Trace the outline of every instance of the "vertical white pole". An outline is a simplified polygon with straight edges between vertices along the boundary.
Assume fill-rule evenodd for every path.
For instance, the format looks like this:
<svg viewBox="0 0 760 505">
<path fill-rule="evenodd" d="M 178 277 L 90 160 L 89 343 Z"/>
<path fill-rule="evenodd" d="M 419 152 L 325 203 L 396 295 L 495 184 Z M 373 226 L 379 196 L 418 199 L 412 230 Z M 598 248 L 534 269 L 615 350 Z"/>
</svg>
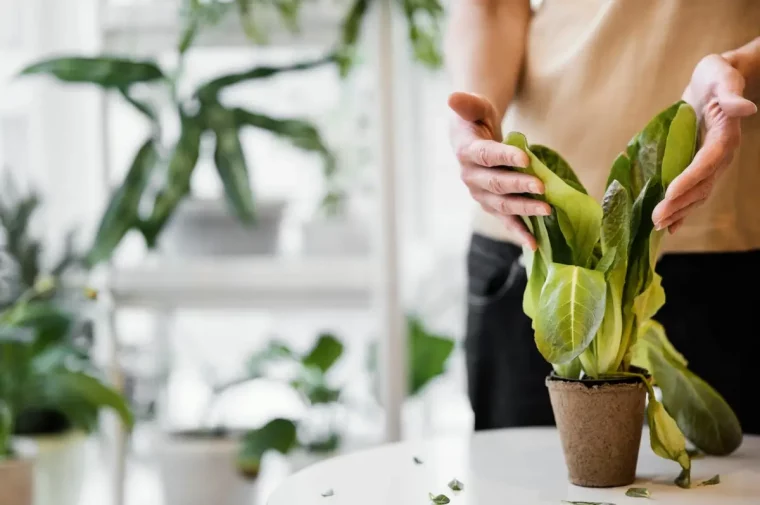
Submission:
<svg viewBox="0 0 760 505">
<path fill-rule="evenodd" d="M 407 357 L 405 319 L 400 300 L 399 283 L 397 213 L 396 202 L 396 175 L 394 127 L 395 123 L 394 108 L 393 37 L 392 0 L 380 0 L 377 55 L 378 68 L 380 136 L 379 199 L 379 275 L 378 284 L 380 327 L 380 367 L 383 403 L 385 410 L 386 442 L 400 441 L 402 435 L 401 418 L 402 405 L 407 391 Z"/>
</svg>

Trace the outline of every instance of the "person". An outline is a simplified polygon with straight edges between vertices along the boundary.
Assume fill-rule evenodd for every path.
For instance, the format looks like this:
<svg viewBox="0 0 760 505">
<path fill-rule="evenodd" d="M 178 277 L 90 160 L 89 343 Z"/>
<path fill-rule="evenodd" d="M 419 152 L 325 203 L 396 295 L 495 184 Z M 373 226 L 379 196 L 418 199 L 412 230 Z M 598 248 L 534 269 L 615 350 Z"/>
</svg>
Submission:
<svg viewBox="0 0 760 505">
<path fill-rule="evenodd" d="M 520 216 L 548 214 L 547 204 L 524 196 L 544 191 L 539 179 L 507 169 L 528 165 L 525 153 L 500 142 L 507 131 L 522 131 L 530 142 L 550 146 L 568 160 L 591 195 L 601 200 L 612 161 L 653 116 L 682 97 L 696 109 L 700 125 L 698 149 L 693 162 L 674 180 L 651 217 L 657 229 L 668 230 L 656 269 L 662 277 L 667 301 L 656 316 L 693 371 L 713 386 L 734 409 L 746 433 L 760 433 L 756 372 L 760 346 L 756 325 L 757 287 L 760 282 L 760 122 L 755 103 L 760 97 L 760 0 L 593 0 L 573 1 L 547 0 L 533 9 L 529 0 L 453 0 L 445 42 L 446 65 L 455 89 L 447 101 L 451 109 L 450 141 L 461 168 L 461 178 L 478 206 L 468 257 L 469 288 L 466 345 L 468 390 L 477 430 L 517 426 L 553 425 L 554 421 L 544 379 L 551 369 L 536 349 L 530 320 L 521 310 L 526 274 L 520 258 L 523 245 L 535 249 L 535 240 L 523 225 Z"/>
</svg>

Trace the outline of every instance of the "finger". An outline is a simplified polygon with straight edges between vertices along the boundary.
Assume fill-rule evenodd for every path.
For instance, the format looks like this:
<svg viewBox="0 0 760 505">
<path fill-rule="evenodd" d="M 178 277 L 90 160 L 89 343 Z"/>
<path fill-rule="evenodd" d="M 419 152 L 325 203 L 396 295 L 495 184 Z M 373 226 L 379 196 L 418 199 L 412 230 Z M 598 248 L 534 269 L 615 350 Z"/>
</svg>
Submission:
<svg viewBox="0 0 760 505">
<path fill-rule="evenodd" d="M 717 94 L 718 98 L 718 103 L 725 114 L 731 117 L 746 117 L 754 115 L 757 111 L 757 106 L 752 102 L 741 96 L 728 91 L 722 91 L 718 90 Z"/>
<path fill-rule="evenodd" d="M 551 212 L 551 208 L 546 202 L 542 202 L 531 198 L 516 196 L 506 196 L 498 195 L 485 191 L 481 193 L 475 193 L 474 198 L 497 214 L 505 216 L 513 215 L 524 216 L 548 216 Z"/>
<path fill-rule="evenodd" d="M 501 195 L 513 193 L 525 193 L 542 194 L 544 190 L 543 182 L 534 176 L 514 171 L 496 168 L 488 168 L 477 166 L 470 166 L 462 170 L 462 180 L 470 188 L 483 190 L 494 194 Z"/>
<path fill-rule="evenodd" d="M 676 233 L 682 226 L 684 222 L 684 219 L 681 219 L 669 226 L 668 230 L 671 235 Z"/>
<path fill-rule="evenodd" d="M 498 216 L 499 218 L 507 229 L 516 235 L 521 245 L 529 247 L 534 252 L 537 248 L 537 243 L 534 236 L 529 232 L 521 219 L 516 216 Z"/>
<path fill-rule="evenodd" d="M 472 122 L 481 121 L 495 115 L 495 109 L 491 102 L 483 96 L 471 93 L 461 92 L 454 92 L 449 96 L 448 103 L 449 107 L 458 115 L 466 121 Z"/>
<path fill-rule="evenodd" d="M 690 164 L 681 174 L 676 177 L 668 187 L 666 191 L 665 198 L 669 200 L 674 200 L 686 193 L 716 172 L 724 158 L 730 151 L 727 144 L 727 139 L 717 134 L 708 133 L 706 137 L 703 145 L 697 152 L 694 158 Z"/>
<path fill-rule="evenodd" d="M 658 231 L 659 230 L 665 229 L 679 221 L 683 220 L 687 215 L 703 205 L 707 201 L 704 199 L 697 201 L 678 211 L 673 214 L 669 217 L 663 220 L 657 227 Z"/>
<path fill-rule="evenodd" d="M 496 167 L 500 166 L 517 167 L 523 168 L 529 166 L 529 160 L 526 154 L 519 148 L 491 140 L 480 139 L 468 143 L 456 151 L 457 157 L 461 163 L 469 163 L 485 167 Z"/>
<path fill-rule="evenodd" d="M 683 195 L 675 199 L 665 198 L 654 209 L 652 215 L 653 222 L 658 230 L 664 228 L 666 220 L 679 211 L 698 201 L 707 199 L 711 192 L 717 178 L 720 168 L 707 179 L 703 181 Z"/>
</svg>

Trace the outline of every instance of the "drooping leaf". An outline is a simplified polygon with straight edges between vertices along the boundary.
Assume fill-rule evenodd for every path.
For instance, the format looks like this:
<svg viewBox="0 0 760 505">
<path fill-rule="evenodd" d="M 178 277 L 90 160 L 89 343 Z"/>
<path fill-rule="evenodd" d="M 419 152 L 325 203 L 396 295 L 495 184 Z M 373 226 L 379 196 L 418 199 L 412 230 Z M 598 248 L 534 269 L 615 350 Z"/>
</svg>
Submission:
<svg viewBox="0 0 760 505">
<path fill-rule="evenodd" d="M 650 392 L 647 410 L 647 416 L 650 432 L 650 444 L 654 453 L 663 458 L 675 461 L 683 468 L 678 480 L 683 484 L 690 484 L 690 477 L 691 461 L 686 450 L 685 439 L 683 434 L 679 429 L 675 421 L 668 413 L 662 404 Z"/>
<path fill-rule="evenodd" d="M 125 88 L 135 83 L 156 81 L 165 78 L 164 74 L 156 64 L 150 61 L 142 61 L 113 57 L 57 57 L 35 63 L 22 70 L 21 75 L 48 74 L 53 76 L 62 81 L 72 83 L 91 83 L 106 88 Z"/>
<path fill-rule="evenodd" d="M 189 195 L 191 178 L 199 157 L 201 136 L 205 128 L 199 117 L 186 115 L 183 111 L 180 111 L 180 135 L 168 164 L 166 179 L 162 187 L 156 195 L 151 215 L 141 226 L 141 231 L 149 248 L 155 247 L 159 236 L 165 225 L 173 214 L 182 199 Z"/>
<path fill-rule="evenodd" d="M 715 476 L 700 483 L 699 486 L 710 486 L 720 484 L 720 475 L 715 475 Z"/>
<path fill-rule="evenodd" d="M 544 163 L 544 165 L 561 178 L 569 185 L 578 191 L 588 195 L 587 191 L 569 164 L 560 154 L 548 147 L 537 144 L 531 144 L 529 147 L 530 151 L 540 160 Z"/>
<path fill-rule="evenodd" d="M 333 335 L 328 333 L 324 333 L 319 336 L 317 341 L 313 347 L 302 360 L 303 364 L 308 367 L 315 367 L 323 373 L 327 372 L 343 354 L 344 348 L 343 344 Z"/>
<path fill-rule="evenodd" d="M 636 498 L 651 498 L 651 492 L 646 488 L 637 487 L 633 487 L 626 490 L 626 496 Z"/>
<path fill-rule="evenodd" d="M 550 264 L 546 281 L 541 293 L 537 313 L 535 337 L 538 349 L 547 361 L 554 364 L 563 364 L 568 363 L 577 357 L 589 346 L 601 324 L 605 309 L 606 287 L 604 275 L 599 272 L 572 265 Z"/>
<path fill-rule="evenodd" d="M 669 127 L 662 163 L 662 183 L 665 188 L 688 167 L 694 157 L 697 141 L 697 129 L 698 123 L 695 111 L 688 103 L 681 103 Z"/>
<path fill-rule="evenodd" d="M 600 205 L 591 197 L 579 191 L 568 184 L 559 176 L 546 167 L 529 149 L 525 136 L 517 132 L 511 132 L 506 138 L 504 143 L 520 148 L 527 154 L 530 160 L 530 166 L 520 171 L 536 176 L 543 182 L 545 188 L 544 199 L 557 210 L 559 225 L 563 234 L 573 253 L 574 264 L 586 267 L 590 262 L 595 246 L 599 239 L 602 217 L 602 210 Z"/>
<path fill-rule="evenodd" d="M 448 487 L 453 491 L 460 491 L 464 489 L 464 484 L 460 481 L 458 479 L 454 478 L 448 483 Z"/>
<path fill-rule="evenodd" d="M 240 140 L 239 131 L 234 111 L 223 107 L 218 104 L 208 106 L 206 113 L 207 121 L 216 138 L 216 143 L 214 155 L 214 162 L 224 188 L 225 196 L 231 209 L 240 221 L 247 224 L 252 223 L 255 219 L 255 209 L 247 163 Z"/>
<path fill-rule="evenodd" d="M 158 154 L 153 138 L 146 141 L 139 150 L 121 186 L 113 193 L 108 206 L 102 218 L 92 247 L 87 257 L 88 264 L 92 266 L 103 261 L 108 260 L 129 229 L 137 225 L 139 218 L 138 212 L 140 202 L 158 160 Z"/>
<path fill-rule="evenodd" d="M 237 457 L 237 466 L 239 471 L 248 478 L 255 478 L 259 475 L 261 460 L 267 451 L 276 451 L 285 455 L 296 446 L 296 425 L 292 420 L 278 418 L 269 422 L 260 428 L 248 431 L 243 438 Z"/>
<path fill-rule="evenodd" d="M 432 493 L 429 493 L 429 497 L 430 501 L 437 505 L 445 505 L 449 503 L 450 503 L 450 499 L 445 495 L 441 494 L 437 495 L 433 495 Z"/>
<path fill-rule="evenodd" d="M 646 354 L 646 365 L 662 391 L 662 403 L 686 436 L 697 448 L 710 455 L 727 455 L 735 451 L 741 444 L 743 438 L 741 425 L 735 413 L 719 393 L 685 366 L 685 360 L 675 351 L 667 340 L 663 328 L 657 323 L 651 321 L 640 335 Z"/>
</svg>

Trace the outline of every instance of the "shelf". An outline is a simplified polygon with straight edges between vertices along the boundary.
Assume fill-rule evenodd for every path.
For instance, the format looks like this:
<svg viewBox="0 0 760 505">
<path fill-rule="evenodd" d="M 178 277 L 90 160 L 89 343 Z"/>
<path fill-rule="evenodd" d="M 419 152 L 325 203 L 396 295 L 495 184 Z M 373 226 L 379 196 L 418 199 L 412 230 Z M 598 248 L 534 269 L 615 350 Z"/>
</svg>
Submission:
<svg viewBox="0 0 760 505">
<path fill-rule="evenodd" d="M 172 1 L 157 1 L 150 4 L 105 6 L 103 14 L 103 45 L 107 51 L 126 52 L 133 54 L 151 54 L 176 48 L 181 28 L 177 5 Z M 328 47 L 336 41 L 343 18 L 350 4 L 344 0 L 313 0 L 304 2 L 300 14 L 300 31 L 294 33 L 285 28 L 275 13 L 263 11 L 259 25 L 267 31 L 267 44 L 272 46 L 321 45 Z M 249 46 L 253 44 L 243 32 L 236 10 L 232 9 L 216 26 L 206 28 L 197 37 L 194 47 L 228 47 Z"/>
<path fill-rule="evenodd" d="M 209 308 L 228 308 L 251 307 L 271 309 L 346 309 L 358 309 L 370 307 L 373 294 L 372 262 L 365 257 L 309 258 L 264 258 L 162 259 L 136 267 L 112 269 L 108 278 L 109 289 L 116 303 L 123 306 L 163 308 L 182 307 Z"/>
</svg>

